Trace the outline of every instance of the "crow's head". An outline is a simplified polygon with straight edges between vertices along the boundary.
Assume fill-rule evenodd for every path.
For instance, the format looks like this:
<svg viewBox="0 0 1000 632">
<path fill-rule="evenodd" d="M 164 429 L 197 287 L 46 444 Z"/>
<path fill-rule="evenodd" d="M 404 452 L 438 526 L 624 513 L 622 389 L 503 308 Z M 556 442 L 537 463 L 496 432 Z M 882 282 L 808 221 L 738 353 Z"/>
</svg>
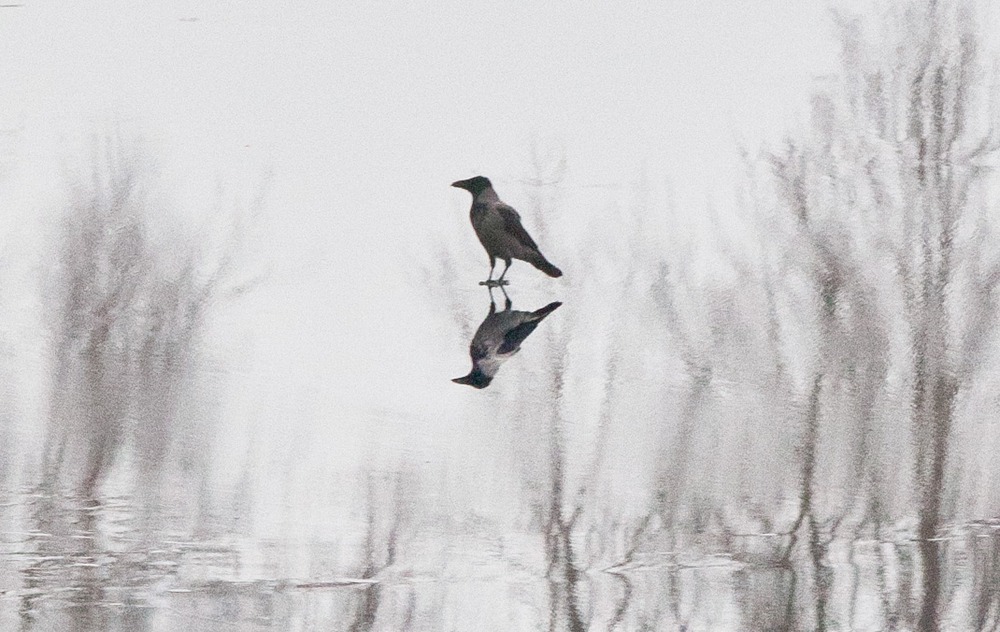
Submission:
<svg viewBox="0 0 1000 632">
<path fill-rule="evenodd" d="M 466 385 L 472 386 L 478 389 L 482 389 L 488 386 L 492 382 L 492 377 L 487 375 L 477 368 L 474 368 L 468 375 L 461 377 L 452 379 L 453 382 Z"/>
<path fill-rule="evenodd" d="M 492 186 L 490 181 L 488 178 L 481 176 L 477 176 L 469 179 L 457 181 L 451 184 L 451 186 L 469 191 L 474 196 L 486 189 Z"/>
</svg>

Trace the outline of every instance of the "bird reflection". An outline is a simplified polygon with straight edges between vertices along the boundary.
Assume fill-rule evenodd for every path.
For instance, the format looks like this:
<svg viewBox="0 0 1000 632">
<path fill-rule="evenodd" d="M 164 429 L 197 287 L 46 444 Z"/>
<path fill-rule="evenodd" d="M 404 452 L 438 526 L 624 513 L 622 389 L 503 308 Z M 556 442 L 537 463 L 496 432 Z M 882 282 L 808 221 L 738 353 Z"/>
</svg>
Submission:
<svg viewBox="0 0 1000 632">
<path fill-rule="evenodd" d="M 512 310 L 512 303 L 504 288 L 500 285 L 505 301 L 505 310 L 497 313 L 491 286 L 489 290 L 490 298 L 490 308 L 488 314 L 477 330 L 470 345 L 470 354 L 472 361 L 472 368 L 469 374 L 452 380 L 457 383 L 464 384 L 480 389 L 487 387 L 496 375 L 502 363 L 519 351 L 521 343 L 533 332 L 542 320 L 560 306 L 561 302 L 553 302 L 533 312 L 516 311 Z"/>
</svg>

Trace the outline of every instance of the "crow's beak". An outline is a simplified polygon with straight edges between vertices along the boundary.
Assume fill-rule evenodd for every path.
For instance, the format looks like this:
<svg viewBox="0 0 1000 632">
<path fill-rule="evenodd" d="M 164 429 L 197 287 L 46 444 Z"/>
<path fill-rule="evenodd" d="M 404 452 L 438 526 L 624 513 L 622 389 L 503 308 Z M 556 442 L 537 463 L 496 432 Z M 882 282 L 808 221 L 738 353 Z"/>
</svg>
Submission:
<svg viewBox="0 0 1000 632">
<path fill-rule="evenodd" d="M 469 375 L 452 379 L 454 383 L 472 386 L 478 389 L 482 389 L 489 385 L 491 380 L 485 380 L 481 378 L 477 379 L 477 375 L 474 373 L 470 373 Z"/>
<path fill-rule="evenodd" d="M 453 182 L 450 186 L 462 189 L 465 189 L 465 181 L 463 180 L 464 181 L 459 181 Z"/>
</svg>

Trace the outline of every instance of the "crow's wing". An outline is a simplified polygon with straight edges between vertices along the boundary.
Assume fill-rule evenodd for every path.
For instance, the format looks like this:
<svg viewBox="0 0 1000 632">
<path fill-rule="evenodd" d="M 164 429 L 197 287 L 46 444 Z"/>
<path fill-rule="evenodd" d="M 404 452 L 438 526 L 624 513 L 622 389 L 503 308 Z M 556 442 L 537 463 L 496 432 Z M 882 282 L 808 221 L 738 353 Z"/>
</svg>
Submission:
<svg viewBox="0 0 1000 632">
<path fill-rule="evenodd" d="M 517 325 L 505 334 L 504 339 L 497 352 L 499 354 L 506 354 L 517 350 L 522 342 L 536 329 L 541 319 L 534 319 Z"/>
<path fill-rule="evenodd" d="M 495 207 L 503 221 L 506 232 L 512 236 L 518 241 L 527 247 L 537 250 L 537 245 L 521 224 L 520 217 L 516 210 L 511 207 L 504 204 L 500 204 Z"/>
</svg>

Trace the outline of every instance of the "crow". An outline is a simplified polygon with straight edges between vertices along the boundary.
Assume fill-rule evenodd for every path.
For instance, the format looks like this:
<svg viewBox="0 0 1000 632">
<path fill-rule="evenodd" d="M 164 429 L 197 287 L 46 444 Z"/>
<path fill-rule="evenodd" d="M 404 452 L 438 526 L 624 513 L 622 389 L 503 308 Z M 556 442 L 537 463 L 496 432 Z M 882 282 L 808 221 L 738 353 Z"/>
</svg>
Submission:
<svg viewBox="0 0 1000 632">
<path fill-rule="evenodd" d="M 471 221 L 477 236 L 487 252 L 490 260 L 490 273 L 485 285 L 503 285 L 504 276 L 511 265 L 513 259 L 519 259 L 527 262 L 551 277 L 561 277 L 563 272 L 548 261 L 540 252 L 537 245 L 521 224 L 520 216 L 517 211 L 500 200 L 489 179 L 481 175 L 472 178 L 454 182 L 451 186 L 469 191 L 474 196 L 470 213 Z M 506 266 L 497 282 L 491 280 L 497 258 L 504 260 Z"/>
<path fill-rule="evenodd" d="M 491 292 L 489 313 L 477 330 L 470 345 L 470 354 L 473 365 L 470 374 L 451 380 L 455 383 L 469 385 L 481 390 L 489 385 L 499 369 L 500 365 L 520 350 L 520 345 L 536 328 L 542 320 L 560 306 L 561 302 L 553 302 L 533 312 L 513 311 L 510 299 L 506 295 L 505 311 L 498 313 Z"/>
</svg>

